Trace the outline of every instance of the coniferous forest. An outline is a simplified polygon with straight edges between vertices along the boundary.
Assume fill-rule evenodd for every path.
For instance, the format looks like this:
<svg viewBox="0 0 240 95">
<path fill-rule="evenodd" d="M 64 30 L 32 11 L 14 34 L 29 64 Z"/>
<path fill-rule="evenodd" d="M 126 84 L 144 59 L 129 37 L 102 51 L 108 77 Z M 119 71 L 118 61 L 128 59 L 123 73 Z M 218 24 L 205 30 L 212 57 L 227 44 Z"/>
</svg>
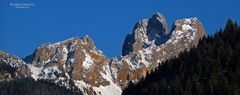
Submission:
<svg viewBox="0 0 240 95">
<path fill-rule="evenodd" d="M 46 81 L 41 80 L 35 81 L 34 79 L 30 78 L 20 78 L 22 79 L 18 79 L 9 81 L 1 81 L 0 84 L 0 95 L 84 95 L 77 89 L 68 89 L 65 87 L 58 86 L 57 84 L 48 82 Z"/>
<path fill-rule="evenodd" d="M 123 90 L 123 95 L 240 95 L 240 28 L 237 23 L 232 21 L 233 20 L 228 20 L 224 30 L 220 29 L 213 35 L 205 37 L 199 42 L 199 45 L 189 50 L 182 53 L 176 58 L 171 59 L 164 62 L 156 69 L 148 74 L 146 78 L 141 79 L 138 83 L 129 83 L 129 86 Z"/>
</svg>

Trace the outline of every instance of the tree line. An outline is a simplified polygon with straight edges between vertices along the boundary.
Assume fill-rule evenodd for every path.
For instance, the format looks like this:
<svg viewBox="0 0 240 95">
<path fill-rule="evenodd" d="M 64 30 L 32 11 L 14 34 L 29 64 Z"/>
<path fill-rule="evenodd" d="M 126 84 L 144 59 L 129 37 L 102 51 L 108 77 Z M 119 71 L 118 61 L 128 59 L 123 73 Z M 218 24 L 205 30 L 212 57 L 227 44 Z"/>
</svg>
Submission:
<svg viewBox="0 0 240 95">
<path fill-rule="evenodd" d="M 77 89 L 67 89 L 66 87 L 57 85 L 57 84 L 42 80 L 35 81 L 34 79 L 30 78 L 21 78 L 17 79 L 8 81 L 1 81 L 0 84 L 0 95 L 83 95 L 81 91 Z"/>
</svg>

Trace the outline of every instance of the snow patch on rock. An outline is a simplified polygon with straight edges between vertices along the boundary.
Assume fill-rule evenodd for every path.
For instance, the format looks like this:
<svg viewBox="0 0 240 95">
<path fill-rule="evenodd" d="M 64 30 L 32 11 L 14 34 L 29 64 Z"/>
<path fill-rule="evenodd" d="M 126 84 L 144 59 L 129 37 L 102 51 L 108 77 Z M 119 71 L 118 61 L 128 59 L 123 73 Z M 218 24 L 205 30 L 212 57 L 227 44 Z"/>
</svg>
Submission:
<svg viewBox="0 0 240 95">
<path fill-rule="evenodd" d="M 189 25 L 185 24 L 183 25 L 182 26 L 182 30 L 185 31 L 192 30 L 193 28 Z"/>
<path fill-rule="evenodd" d="M 106 86 L 94 87 L 93 88 L 97 93 L 97 95 L 121 95 L 122 94 L 122 90 L 115 84 L 111 82 L 110 81 L 110 85 Z"/>
<path fill-rule="evenodd" d="M 90 68 L 93 63 L 94 65 L 94 63 L 91 57 L 88 53 L 87 54 L 85 50 L 82 52 L 84 52 L 85 58 L 82 65 L 84 69 L 89 69 Z"/>
<path fill-rule="evenodd" d="M 30 64 L 27 64 L 27 65 L 30 69 L 30 70 L 32 73 L 32 75 L 31 75 L 33 79 L 38 80 L 39 78 L 40 73 L 41 74 L 43 67 L 39 68 L 40 67 L 36 67 Z"/>
<path fill-rule="evenodd" d="M 110 85 L 97 87 L 93 87 L 93 88 L 97 93 L 97 95 L 121 95 L 122 91 L 122 90 L 118 85 L 114 83 L 111 75 L 110 69 L 108 65 L 107 65 L 103 68 L 105 72 L 106 73 L 101 72 L 100 74 L 101 74 L 103 78 L 110 82 Z"/>
</svg>

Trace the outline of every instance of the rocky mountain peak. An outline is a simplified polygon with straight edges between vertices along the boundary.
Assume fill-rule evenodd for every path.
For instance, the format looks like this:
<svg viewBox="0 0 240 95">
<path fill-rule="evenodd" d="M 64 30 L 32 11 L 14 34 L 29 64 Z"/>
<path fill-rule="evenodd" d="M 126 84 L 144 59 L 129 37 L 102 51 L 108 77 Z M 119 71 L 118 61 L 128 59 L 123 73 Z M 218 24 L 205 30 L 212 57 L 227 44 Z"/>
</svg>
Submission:
<svg viewBox="0 0 240 95">
<path fill-rule="evenodd" d="M 123 46 L 122 53 L 123 56 L 129 54 L 131 52 L 137 52 L 153 44 L 160 44 L 158 43 L 159 39 L 160 39 L 168 33 L 168 27 L 164 16 L 161 14 L 157 12 L 152 17 L 148 19 L 144 19 L 136 23 L 132 34 L 128 34 L 126 38 L 125 39 Z"/>
<path fill-rule="evenodd" d="M 0 51 L 0 81 L 9 80 L 11 80 L 16 78 L 29 77 L 31 75 L 31 71 L 28 68 L 27 64 L 20 58 L 14 55 L 9 54 L 3 51 Z"/>
<path fill-rule="evenodd" d="M 45 79 L 50 80 L 54 82 L 59 83 L 68 87 L 69 86 L 69 82 L 75 80 L 75 81 L 80 80 L 84 81 L 92 85 L 104 84 L 106 85 L 107 84 L 106 79 L 104 82 L 104 78 L 101 78 L 100 71 L 103 71 L 101 67 L 104 67 L 102 66 L 110 60 L 104 55 L 102 51 L 98 50 L 89 36 L 85 36 L 82 38 L 76 37 L 72 38 L 62 41 L 54 43 L 50 43 L 44 44 L 37 48 L 33 54 L 24 59 L 32 63 L 31 71 L 33 72 L 32 77 L 35 79 Z M 95 81 L 99 81 L 96 84 Z"/>
<path fill-rule="evenodd" d="M 205 34 L 205 32 L 203 27 L 201 23 L 198 19 L 199 18 L 193 17 L 191 18 L 185 18 L 177 20 L 175 22 L 173 26 L 172 31 L 176 31 L 191 32 L 197 32 L 197 34 L 201 39 Z"/>
<path fill-rule="evenodd" d="M 95 46 L 91 38 L 87 35 L 85 35 L 82 39 L 82 43 L 87 44 L 93 46 Z"/>
<path fill-rule="evenodd" d="M 84 94 L 91 95 L 120 95 L 122 91 L 127 85 L 129 81 L 136 82 L 141 78 L 146 76 L 148 71 L 151 71 L 164 61 L 177 56 L 182 52 L 189 49 L 194 46 L 198 44 L 198 42 L 205 34 L 204 29 L 200 21 L 196 18 L 186 18 L 177 20 L 174 23 L 170 32 L 168 32 L 168 27 L 165 19 L 163 15 L 159 13 L 155 13 L 151 18 L 142 20 L 137 22 L 132 32 L 132 34 L 128 34 L 124 42 L 122 52 L 122 56 L 115 57 L 111 58 L 107 58 L 102 51 L 98 50 L 94 44 L 91 38 L 87 35 L 82 38 L 76 37 L 65 40 L 60 42 L 43 44 L 36 49 L 32 55 L 26 57 L 23 62 L 20 58 L 9 56 L 8 54 L 0 52 L 0 69 L 6 64 L 11 66 L 15 70 L 12 74 L 16 72 L 20 72 L 19 74 L 25 74 L 21 72 L 27 71 L 31 73 L 26 75 L 38 80 L 40 79 L 45 80 L 64 86 L 68 88 L 72 87 L 76 87 L 80 89 Z M 15 63 L 19 63 L 22 65 L 19 66 Z M 1 74 L 0 79 L 1 81 Z"/>
<path fill-rule="evenodd" d="M 200 21 L 196 17 L 190 18 L 186 18 L 180 19 L 175 22 L 171 31 L 167 33 L 167 26 L 163 16 L 159 13 L 155 13 L 150 19 L 145 19 L 137 23 L 132 34 L 127 35 L 126 40 L 125 38 L 123 49 L 122 48 L 123 57 L 116 58 L 111 62 L 112 70 L 118 72 L 118 75 L 114 74 L 116 80 L 122 87 L 126 87 L 125 82 L 131 80 L 137 80 L 145 76 L 147 71 L 153 70 L 161 62 L 174 57 L 177 57 L 179 53 L 184 52 L 182 51 L 188 50 L 192 47 L 198 44 L 199 40 L 203 37 L 205 33 Z M 149 35 L 148 33 L 153 34 Z"/>
<path fill-rule="evenodd" d="M 166 34 L 168 31 L 168 25 L 167 25 L 165 17 L 161 14 L 162 13 L 157 12 L 152 16 L 153 17 L 149 19 L 149 22 L 150 26 L 156 30 L 160 31 L 158 32 L 163 32 L 163 34 Z"/>
</svg>

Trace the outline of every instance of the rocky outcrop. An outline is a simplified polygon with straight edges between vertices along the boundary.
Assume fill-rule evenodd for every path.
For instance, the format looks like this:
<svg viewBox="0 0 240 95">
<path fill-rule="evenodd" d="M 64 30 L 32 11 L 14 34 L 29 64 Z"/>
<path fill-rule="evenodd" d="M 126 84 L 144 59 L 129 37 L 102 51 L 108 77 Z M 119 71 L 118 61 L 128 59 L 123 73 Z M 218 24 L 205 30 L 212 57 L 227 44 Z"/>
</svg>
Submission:
<svg viewBox="0 0 240 95">
<path fill-rule="evenodd" d="M 37 48 L 33 54 L 29 56 L 25 59 L 27 62 L 31 62 L 31 63 L 35 68 L 39 69 L 39 72 L 31 71 L 35 72 L 33 77 L 36 79 L 47 79 L 52 81 L 53 82 L 69 87 L 71 82 L 76 82 L 81 81 L 85 82 L 89 85 L 94 86 L 101 86 L 99 85 L 105 86 L 111 84 L 105 79 L 104 79 L 100 72 L 103 71 L 103 67 L 107 62 L 108 64 L 109 60 L 103 53 L 103 52 L 97 49 L 91 39 L 87 36 L 86 36 L 81 39 L 82 38 L 73 38 L 63 41 L 51 44 L 44 44 Z M 86 88 L 84 89 L 88 89 L 89 94 L 93 93 L 93 90 L 91 93 L 92 88 Z"/>
<path fill-rule="evenodd" d="M 25 58 L 23 63 L 18 57 L 16 63 L 14 60 L 16 59 L 5 57 L 6 54 L 0 55 L 0 62 L 6 64 L 15 65 L 20 64 L 24 64 L 17 67 L 15 71 L 17 75 L 25 74 L 22 72 L 29 72 L 31 73 L 24 76 L 29 76 L 37 80 L 47 80 L 69 88 L 76 86 L 84 93 L 90 95 L 121 95 L 121 90 L 127 86 L 129 81 L 137 82 L 140 79 L 146 76 L 148 72 L 156 68 L 161 62 L 171 58 L 177 57 L 180 53 L 193 47 L 197 45 L 199 40 L 205 35 L 205 33 L 200 21 L 196 18 L 187 18 L 176 20 L 172 27 L 171 31 L 168 31 L 168 27 L 164 16 L 159 13 L 155 13 L 151 18 L 142 20 L 137 23 L 134 28 L 132 34 L 128 34 L 124 42 L 122 52 L 122 56 L 115 57 L 111 58 L 107 58 L 102 51 L 98 50 L 91 39 L 87 36 L 80 38 L 71 38 L 60 42 L 44 44 L 37 48 L 33 54 Z M 10 73 L 11 77 L 9 78 L 8 75 L 1 75 L 9 79 L 16 78 Z M 6 58 L 15 62 L 1 61 L 5 58 Z M 8 70 L 3 72 L 9 72 Z M 24 63 L 27 62 L 28 64 Z"/>
<path fill-rule="evenodd" d="M 14 78 L 30 77 L 31 73 L 30 69 L 28 67 L 24 61 L 16 56 L 8 54 L 8 53 L 1 51 L 0 52 L 0 81 L 9 80 L 16 79 Z"/>
<path fill-rule="evenodd" d="M 149 19 L 145 19 L 136 24 L 132 34 L 130 34 L 126 37 L 122 51 L 123 55 L 126 55 L 117 58 L 113 58 L 110 62 L 112 68 L 112 72 L 119 72 L 117 73 L 112 73 L 116 82 L 123 88 L 124 88 L 129 81 L 136 81 L 146 76 L 147 71 L 150 71 L 157 67 L 161 62 L 171 58 L 176 57 L 182 52 L 191 48 L 197 45 L 199 40 L 205 35 L 204 29 L 200 21 L 196 17 L 190 18 L 185 18 L 177 20 L 173 25 L 172 29 L 169 33 L 167 30 L 166 21 L 163 16 L 158 13 L 156 13 L 153 17 Z M 152 24 L 152 23 L 160 22 L 157 24 Z M 148 34 L 153 34 L 154 36 L 150 35 Z M 160 28 L 153 28 L 158 27 Z"/>
<path fill-rule="evenodd" d="M 205 35 L 205 31 L 200 21 L 195 17 L 191 18 L 185 18 L 177 20 L 175 22 L 172 29 L 174 31 L 178 31 L 176 30 L 183 31 L 187 31 L 194 32 L 194 31 L 198 33 L 197 35 L 201 38 L 203 38 Z"/>
<path fill-rule="evenodd" d="M 168 30 L 168 27 L 164 16 L 157 12 L 151 17 L 153 18 L 148 19 L 144 19 L 140 21 L 137 23 L 136 24 L 133 30 L 133 32 L 132 34 L 128 34 L 126 37 L 123 45 L 122 54 L 124 56 L 130 53 L 131 52 L 137 52 L 143 48 L 147 47 L 151 44 L 162 44 L 159 42 L 159 38 L 160 39 L 167 34 Z"/>
</svg>

